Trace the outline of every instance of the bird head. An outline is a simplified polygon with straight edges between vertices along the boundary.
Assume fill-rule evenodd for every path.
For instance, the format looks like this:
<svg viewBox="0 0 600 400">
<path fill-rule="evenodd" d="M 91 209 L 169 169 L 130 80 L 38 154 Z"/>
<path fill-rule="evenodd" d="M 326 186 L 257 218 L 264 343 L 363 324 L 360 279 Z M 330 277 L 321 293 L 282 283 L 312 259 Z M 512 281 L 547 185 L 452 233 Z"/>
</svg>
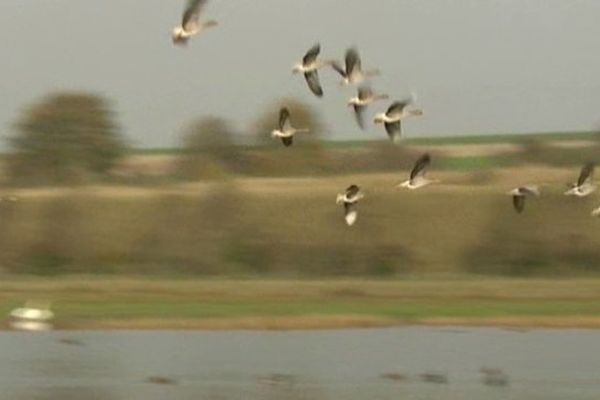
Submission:
<svg viewBox="0 0 600 400">
<path fill-rule="evenodd" d="M 302 71 L 302 67 L 298 64 L 294 66 L 292 70 L 292 74 L 296 75 L 297 74 L 301 73 Z"/>
<path fill-rule="evenodd" d="M 175 27 L 172 33 L 172 40 L 173 44 L 178 45 L 186 45 L 188 40 L 188 38 L 184 35 L 184 31 L 182 27 Z"/>
<path fill-rule="evenodd" d="M 409 113 L 414 116 L 421 116 L 425 113 L 422 110 L 418 109 L 414 110 L 410 110 Z"/>
</svg>

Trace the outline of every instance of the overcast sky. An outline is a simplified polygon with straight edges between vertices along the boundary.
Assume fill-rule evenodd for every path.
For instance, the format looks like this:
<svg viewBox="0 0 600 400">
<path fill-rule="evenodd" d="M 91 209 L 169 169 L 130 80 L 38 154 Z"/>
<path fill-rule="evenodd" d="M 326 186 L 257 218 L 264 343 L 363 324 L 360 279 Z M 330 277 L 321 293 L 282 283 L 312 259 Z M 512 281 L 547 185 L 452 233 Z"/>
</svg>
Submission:
<svg viewBox="0 0 600 400">
<path fill-rule="evenodd" d="M 5 135 L 11 132 L 11 126 L 23 108 L 48 92 L 59 90 L 94 91 L 113 99 L 123 130 L 136 146 L 161 147 L 178 144 L 182 128 L 195 118 L 210 114 L 230 117 L 239 131 L 246 130 L 254 117 L 281 96 L 296 96 L 319 109 L 328 127 L 329 138 L 369 138 L 386 137 L 380 129 L 358 130 L 345 104 L 352 92 L 337 85 L 338 77 L 327 70 L 320 74 L 326 95 L 320 100 L 311 95 L 300 77 L 291 75 L 291 67 L 315 41 L 321 42 L 324 58 L 341 58 L 347 46 L 358 45 L 365 67 L 378 67 L 383 73 L 373 86 L 400 99 L 415 90 L 426 116 L 405 123 L 406 137 L 427 136 L 596 129 L 600 120 L 600 0 L 211 0 L 205 10 L 205 17 L 218 19 L 222 25 L 191 42 L 186 49 L 172 46 L 169 31 L 179 22 L 184 0 L 0 0 L 0 125 Z"/>
</svg>

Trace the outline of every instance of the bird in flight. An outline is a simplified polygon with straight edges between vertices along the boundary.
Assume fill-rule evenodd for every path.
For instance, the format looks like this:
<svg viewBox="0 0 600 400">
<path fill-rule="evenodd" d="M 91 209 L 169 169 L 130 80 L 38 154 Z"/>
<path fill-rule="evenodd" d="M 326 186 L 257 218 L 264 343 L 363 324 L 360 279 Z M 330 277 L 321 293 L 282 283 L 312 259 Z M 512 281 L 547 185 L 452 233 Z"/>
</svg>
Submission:
<svg viewBox="0 0 600 400">
<path fill-rule="evenodd" d="M 336 71 L 341 75 L 343 79 L 341 83 L 343 85 L 356 85 L 362 83 L 373 76 L 381 75 L 378 70 L 362 71 L 362 65 L 361 58 L 356 48 L 351 48 L 346 51 L 345 58 L 345 65 L 341 66 L 338 62 L 332 61 L 330 64 L 333 68 Z"/>
<path fill-rule="evenodd" d="M 378 94 L 374 93 L 370 86 L 366 85 L 361 85 L 358 89 L 357 95 L 349 100 L 348 105 L 349 107 L 353 107 L 356 119 L 359 126 L 363 129 L 365 129 L 364 112 L 369 105 L 376 101 L 381 100 L 385 100 L 389 98 L 389 96 L 385 94 Z"/>
<path fill-rule="evenodd" d="M 525 201 L 527 197 L 540 197 L 540 192 L 537 186 L 530 185 L 528 186 L 522 186 L 511 190 L 508 194 L 512 196 L 513 202 L 513 207 L 517 213 L 522 213 L 524 209 L 525 205 Z"/>
<path fill-rule="evenodd" d="M 374 119 L 374 124 L 384 124 L 385 128 L 390 140 L 395 141 L 400 138 L 402 133 L 401 122 L 404 119 L 411 116 L 423 116 L 423 111 L 419 109 L 408 110 L 407 108 L 412 102 L 412 98 L 411 98 L 400 101 L 396 101 L 390 105 L 386 112 L 377 114 Z"/>
<path fill-rule="evenodd" d="M 431 180 L 426 177 L 427 168 L 428 168 L 431 162 L 431 156 L 427 153 L 421 156 L 416 162 L 410 174 L 410 179 L 398 185 L 400 187 L 409 188 L 407 189 L 415 190 L 433 183 L 440 182 L 437 180 Z"/>
<path fill-rule="evenodd" d="M 314 95 L 321 98 L 323 95 L 323 90 L 319 80 L 318 69 L 319 69 L 326 65 L 331 64 L 331 62 L 322 62 L 318 60 L 321 48 L 319 43 L 317 43 L 307 51 L 301 62 L 295 65 L 292 70 L 294 74 L 302 73 L 304 76 L 309 88 Z"/>
<path fill-rule="evenodd" d="M 287 107 L 280 108 L 278 128 L 272 131 L 271 136 L 281 138 L 283 143 L 287 148 L 293 144 L 293 138 L 296 133 L 309 132 L 309 130 L 304 128 L 300 129 L 294 128 L 291 124 L 290 117 L 290 113 Z"/>
<path fill-rule="evenodd" d="M 591 162 L 585 164 L 582 168 L 577 182 L 570 185 L 571 187 L 567 192 L 566 190 L 565 195 L 573 195 L 579 197 L 584 197 L 590 194 L 595 191 L 596 187 L 593 183 L 593 176 L 595 165 Z"/>
<path fill-rule="evenodd" d="M 356 204 L 364 197 L 364 195 L 358 186 L 353 184 L 347 188 L 344 194 L 337 194 L 336 204 L 343 204 L 344 208 L 344 215 L 347 226 L 353 226 L 357 219 L 357 212 L 355 209 Z"/>
<path fill-rule="evenodd" d="M 200 22 L 200 16 L 202 11 L 208 0 L 188 0 L 184 11 L 181 25 L 174 28 L 172 35 L 172 40 L 175 45 L 186 45 L 190 39 L 192 37 L 202 32 L 207 29 L 218 25 L 217 21 L 211 20 Z"/>
</svg>

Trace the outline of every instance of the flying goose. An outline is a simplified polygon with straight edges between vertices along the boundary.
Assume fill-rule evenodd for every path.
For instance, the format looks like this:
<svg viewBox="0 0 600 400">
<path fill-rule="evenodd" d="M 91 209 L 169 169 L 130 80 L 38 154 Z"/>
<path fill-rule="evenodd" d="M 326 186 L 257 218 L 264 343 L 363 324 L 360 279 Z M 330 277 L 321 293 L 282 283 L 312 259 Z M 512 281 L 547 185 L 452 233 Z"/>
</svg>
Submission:
<svg viewBox="0 0 600 400">
<path fill-rule="evenodd" d="M 429 154 L 425 152 L 416 162 L 411 172 L 409 180 L 405 181 L 397 186 L 407 188 L 413 190 L 426 186 L 432 183 L 439 182 L 438 180 L 430 180 L 425 177 L 427 169 L 431 162 L 431 158 Z"/>
<path fill-rule="evenodd" d="M 592 162 L 585 164 L 582 168 L 577 182 L 572 184 L 570 189 L 564 193 L 567 195 L 573 195 L 579 197 L 584 197 L 594 192 L 596 188 L 593 184 L 593 174 L 595 166 Z"/>
<path fill-rule="evenodd" d="M 508 194 L 512 196 L 514 209 L 518 213 L 522 213 L 524 209 L 525 205 L 525 201 L 526 197 L 533 197 L 531 196 L 539 197 L 540 193 L 539 188 L 536 186 L 528 185 L 530 186 L 522 186 L 511 190 Z"/>
<path fill-rule="evenodd" d="M 361 83 L 373 76 L 377 76 L 381 73 L 377 70 L 363 71 L 362 68 L 361 58 L 356 48 L 351 48 L 346 51 L 345 58 L 345 65 L 343 68 L 337 61 L 333 61 L 329 64 L 341 75 L 343 79 L 341 83 L 343 85 L 353 85 Z"/>
<path fill-rule="evenodd" d="M 385 94 L 375 94 L 371 88 L 367 85 L 363 85 L 358 88 L 357 96 L 353 97 L 349 100 L 348 105 L 353 107 L 358 125 L 364 130 L 365 126 L 363 115 L 366 108 L 375 101 L 388 99 L 390 97 Z"/>
<path fill-rule="evenodd" d="M 359 187 L 353 184 L 347 188 L 344 194 L 337 194 L 336 204 L 344 204 L 344 212 L 346 224 L 351 227 L 357 220 L 357 212 L 354 207 L 364 196 Z"/>
<path fill-rule="evenodd" d="M 317 60 L 320 53 L 320 44 L 318 43 L 311 47 L 304 56 L 301 63 L 296 64 L 292 70 L 294 74 L 303 73 L 310 90 L 318 97 L 323 97 L 323 92 L 319 79 L 318 70 L 324 66 L 330 64 L 330 62 L 321 62 Z"/>
<path fill-rule="evenodd" d="M 211 20 L 200 22 L 199 18 L 203 7 L 205 6 L 208 0 L 188 0 L 184 12 L 181 25 L 174 28 L 172 35 L 172 40 L 175 45 L 186 45 L 190 38 L 202 32 L 208 28 L 218 25 L 217 21 Z"/>
<path fill-rule="evenodd" d="M 374 118 L 374 124 L 384 124 L 385 128 L 390 140 L 394 141 L 401 136 L 402 132 L 401 125 L 401 120 L 411 116 L 419 116 L 423 115 L 423 111 L 419 109 L 407 110 L 407 106 L 412 103 L 412 98 L 411 98 L 400 101 L 396 101 L 390 105 L 385 113 L 378 113 Z"/>
<path fill-rule="evenodd" d="M 287 148 L 293 144 L 293 137 L 296 133 L 305 132 L 309 132 L 309 129 L 297 129 L 292 126 L 290 120 L 290 114 L 289 110 L 285 107 L 280 109 L 279 118 L 279 122 L 278 129 L 273 130 L 271 134 L 272 137 L 280 137 L 283 143 Z"/>
</svg>

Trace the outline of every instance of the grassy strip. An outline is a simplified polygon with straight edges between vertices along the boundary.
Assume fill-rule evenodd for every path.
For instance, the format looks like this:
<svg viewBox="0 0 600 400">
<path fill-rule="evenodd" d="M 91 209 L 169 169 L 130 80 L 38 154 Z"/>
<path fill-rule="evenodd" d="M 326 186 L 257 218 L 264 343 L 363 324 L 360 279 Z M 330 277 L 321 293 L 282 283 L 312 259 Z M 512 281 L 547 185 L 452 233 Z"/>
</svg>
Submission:
<svg viewBox="0 0 600 400">
<path fill-rule="evenodd" d="M 114 329 L 123 328 L 146 329 L 170 328 L 177 329 L 298 329 L 385 326 L 404 324 L 511 326 L 547 326 L 600 327 L 600 280 L 543 280 L 463 279 L 446 280 L 366 281 L 277 281 L 261 280 L 239 281 L 210 281 L 125 279 L 5 280 L 0 285 L 0 313 L 5 314 L 28 299 L 42 299 L 52 301 L 59 328 Z"/>
</svg>

